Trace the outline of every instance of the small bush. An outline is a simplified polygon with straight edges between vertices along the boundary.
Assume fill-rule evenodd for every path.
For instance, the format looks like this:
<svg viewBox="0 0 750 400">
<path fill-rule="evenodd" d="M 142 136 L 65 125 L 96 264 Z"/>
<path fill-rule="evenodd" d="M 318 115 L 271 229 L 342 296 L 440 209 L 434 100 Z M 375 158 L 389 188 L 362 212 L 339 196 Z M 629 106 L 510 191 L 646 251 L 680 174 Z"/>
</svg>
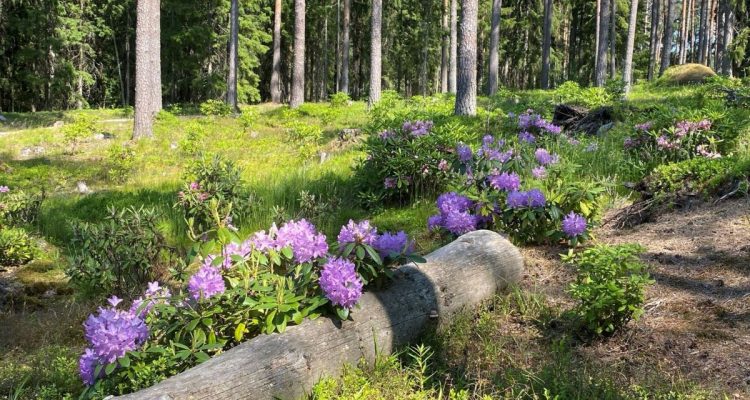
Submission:
<svg viewBox="0 0 750 400">
<path fill-rule="evenodd" d="M 134 149 L 126 145 L 114 144 L 109 148 L 108 153 L 109 168 L 107 172 L 109 179 L 113 182 L 118 183 L 122 183 L 126 181 L 135 164 L 135 158 L 136 154 Z"/>
<path fill-rule="evenodd" d="M 252 130 L 256 123 L 258 118 L 258 114 L 254 109 L 250 108 L 243 108 L 238 118 L 239 121 L 243 128 L 244 132 L 248 132 Z"/>
<path fill-rule="evenodd" d="M 65 142 L 71 147 L 71 152 L 76 152 L 78 145 L 81 141 L 94 135 L 98 131 L 100 130 L 99 121 L 96 116 L 85 114 L 78 114 L 73 116 L 71 121 L 65 124 L 62 128 Z"/>
<path fill-rule="evenodd" d="M 566 81 L 555 89 L 554 93 L 557 101 L 561 103 L 577 104 L 592 108 L 603 106 L 611 102 L 612 98 L 611 94 L 604 88 L 596 87 L 581 88 L 577 82 L 571 81 Z"/>
<path fill-rule="evenodd" d="M 657 196 L 667 196 L 684 194 L 689 195 L 700 195 L 706 197 L 716 195 L 718 190 L 736 182 L 740 185 L 744 182 L 746 192 L 750 175 L 750 160 L 739 160 L 735 158 L 723 158 L 715 159 L 697 158 L 690 160 L 662 165 L 656 168 L 646 180 L 646 184 L 649 191 Z"/>
<path fill-rule="evenodd" d="M 678 85 L 702 83 L 705 79 L 717 75 L 711 68 L 701 64 L 689 63 L 684 65 L 673 66 L 664 71 L 664 74 L 658 79 L 657 83 L 663 85 Z"/>
<path fill-rule="evenodd" d="M 642 307 L 645 299 L 645 287 L 653 282 L 647 272 L 647 266 L 639 260 L 639 256 L 645 249 L 635 243 L 617 246 L 599 245 L 578 253 L 570 252 L 561 259 L 575 266 L 578 270 L 576 281 L 570 285 L 568 291 L 579 303 L 575 311 L 584 324 L 587 331 L 597 335 L 612 334 L 632 319 L 637 320 L 644 311 Z"/>
<path fill-rule="evenodd" d="M 71 284 L 85 296 L 90 297 L 107 293 L 114 293 L 123 297 L 130 297 L 142 289 L 146 283 L 162 275 L 168 264 L 174 263 L 174 253 L 168 246 L 157 225 L 159 216 L 155 210 L 131 207 L 120 210 L 110 207 L 105 221 L 97 224 L 81 222 L 73 224 L 73 233 L 69 247 L 70 265 L 66 272 L 70 279 Z"/>
<path fill-rule="evenodd" d="M 337 108 L 347 106 L 351 100 L 348 94 L 343 92 L 337 92 L 330 97 L 330 103 L 332 107 L 336 107 Z"/>
<path fill-rule="evenodd" d="M 214 210 L 223 218 L 227 218 L 231 223 L 240 224 L 249 211 L 251 197 L 249 192 L 241 180 L 241 170 L 232 162 L 217 155 L 212 157 L 202 156 L 189 165 L 185 178 L 186 182 L 182 191 L 178 195 L 178 201 L 175 206 L 183 210 L 185 220 L 194 237 L 198 237 L 216 228 L 217 220 Z"/>
<path fill-rule="evenodd" d="M 25 264 L 33 260 L 38 251 L 34 240 L 23 230 L 19 228 L 0 228 L 0 265 L 5 266 L 16 266 Z"/>
<path fill-rule="evenodd" d="M 200 121 L 190 121 L 185 127 L 185 137 L 179 141 L 179 147 L 182 152 L 187 155 L 194 156 L 201 152 L 205 146 L 206 128 Z"/>
<path fill-rule="evenodd" d="M 44 194 L 33 194 L 20 190 L 5 189 L 7 192 L 0 191 L 0 227 L 5 224 L 10 225 L 19 225 L 32 224 L 36 222 L 38 218 L 40 208 L 44 198 Z"/>
<path fill-rule="evenodd" d="M 302 122 L 295 122 L 290 124 L 289 123 L 286 131 L 290 141 L 294 143 L 297 147 L 301 158 L 308 159 L 315 155 L 323 138 L 323 131 L 319 126 Z"/>
<path fill-rule="evenodd" d="M 231 106 L 222 101 L 213 99 L 209 99 L 201 104 L 199 108 L 202 114 L 208 116 L 227 116 L 231 114 L 233 110 Z"/>
</svg>

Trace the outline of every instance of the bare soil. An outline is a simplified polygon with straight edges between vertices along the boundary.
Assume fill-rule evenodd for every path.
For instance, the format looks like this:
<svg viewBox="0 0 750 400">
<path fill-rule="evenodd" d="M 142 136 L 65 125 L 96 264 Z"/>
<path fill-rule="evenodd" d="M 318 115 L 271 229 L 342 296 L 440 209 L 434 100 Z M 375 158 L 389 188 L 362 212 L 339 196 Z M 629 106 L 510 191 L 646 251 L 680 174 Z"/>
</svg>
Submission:
<svg viewBox="0 0 750 400">
<path fill-rule="evenodd" d="M 605 226 L 595 230 L 596 240 L 607 244 L 639 243 L 647 249 L 642 259 L 651 266 L 650 272 L 656 283 L 647 290 L 646 311 L 639 321 L 630 323 L 627 329 L 613 337 L 578 347 L 577 351 L 587 358 L 616 367 L 630 383 L 642 382 L 658 371 L 669 374 L 673 379 L 692 382 L 712 391 L 729 394 L 730 398 L 750 399 L 750 198 L 728 200 L 717 204 L 705 203 L 686 209 L 674 210 L 660 215 L 652 222 L 621 230 Z M 558 260 L 563 248 L 538 247 L 522 249 L 528 266 L 523 285 L 529 289 L 542 291 L 551 303 L 566 308 L 572 306 L 572 300 L 565 292 L 566 285 L 573 280 L 575 271 Z"/>
</svg>

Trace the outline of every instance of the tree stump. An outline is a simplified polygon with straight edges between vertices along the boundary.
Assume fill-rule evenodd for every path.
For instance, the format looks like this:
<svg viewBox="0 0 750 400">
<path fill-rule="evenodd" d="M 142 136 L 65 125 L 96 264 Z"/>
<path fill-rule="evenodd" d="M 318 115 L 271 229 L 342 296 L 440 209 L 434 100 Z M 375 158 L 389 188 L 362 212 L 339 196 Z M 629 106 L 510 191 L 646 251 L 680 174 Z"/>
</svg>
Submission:
<svg viewBox="0 0 750 400">
<path fill-rule="evenodd" d="M 373 363 L 377 353 L 388 354 L 417 339 L 428 328 L 449 322 L 451 317 L 465 308 L 475 306 L 520 279 L 523 268 L 522 256 L 516 247 L 495 232 L 483 230 L 469 233 L 428 255 L 424 264 L 400 266 L 394 279 L 385 290 L 365 293 L 351 315 L 351 321 L 339 321 L 326 318 L 305 321 L 301 325 L 289 327 L 284 333 L 258 336 L 210 360 L 147 389 L 117 398 L 124 400 L 147 399 L 171 400 L 186 399 L 296 399 L 306 394 L 319 379 L 328 376 L 339 376 L 345 364 L 356 364 L 362 357 Z"/>
</svg>

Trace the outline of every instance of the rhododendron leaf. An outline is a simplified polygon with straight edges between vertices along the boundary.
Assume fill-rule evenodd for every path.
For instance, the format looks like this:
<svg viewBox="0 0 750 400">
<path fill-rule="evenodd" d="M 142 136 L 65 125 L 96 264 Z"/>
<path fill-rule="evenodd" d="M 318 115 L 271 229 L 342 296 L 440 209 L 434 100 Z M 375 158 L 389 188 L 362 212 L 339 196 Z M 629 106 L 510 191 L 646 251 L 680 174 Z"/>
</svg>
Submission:
<svg viewBox="0 0 750 400">
<path fill-rule="evenodd" d="M 187 326 L 187 330 L 189 331 L 193 331 L 200 322 L 200 319 L 193 319 Z"/>
<path fill-rule="evenodd" d="M 206 361 L 211 358 L 206 353 L 201 351 L 201 352 L 196 353 L 195 356 L 195 357 L 199 364 Z"/>
<path fill-rule="evenodd" d="M 367 245 L 363 245 L 364 248 L 372 259 L 379 265 L 381 265 L 384 263 L 379 255 L 372 247 Z"/>
<path fill-rule="evenodd" d="M 341 320 L 347 320 L 349 316 L 349 309 L 340 307 L 336 307 L 336 312 L 338 316 Z"/>
<path fill-rule="evenodd" d="M 115 369 L 117 365 L 116 363 L 109 363 L 105 368 L 105 373 L 106 375 L 110 375 Z"/>
<path fill-rule="evenodd" d="M 293 252 L 291 248 L 289 247 L 285 247 L 281 250 L 281 254 L 286 258 L 291 259 L 293 256 Z"/>
<path fill-rule="evenodd" d="M 361 260 L 364 259 L 365 255 L 365 249 L 360 246 L 358 246 L 356 250 L 356 254 L 357 258 Z"/>
<path fill-rule="evenodd" d="M 234 337 L 237 342 L 241 341 L 244 335 L 246 330 L 246 326 L 244 323 L 240 323 L 236 328 L 234 332 Z"/>
<path fill-rule="evenodd" d="M 130 366 L 130 359 L 127 354 L 119 359 L 118 360 L 119 365 L 126 368 Z"/>
</svg>

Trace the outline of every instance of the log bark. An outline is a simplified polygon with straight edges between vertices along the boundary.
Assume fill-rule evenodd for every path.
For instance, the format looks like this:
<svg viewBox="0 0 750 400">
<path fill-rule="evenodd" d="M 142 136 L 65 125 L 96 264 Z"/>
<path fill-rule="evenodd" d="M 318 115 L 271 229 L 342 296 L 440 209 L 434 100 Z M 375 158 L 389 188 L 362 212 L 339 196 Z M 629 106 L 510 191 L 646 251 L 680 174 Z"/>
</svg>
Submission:
<svg viewBox="0 0 750 400">
<path fill-rule="evenodd" d="M 428 255 L 426 264 L 400 266 L 392 283 L 383 291 L 365 293 L 352 313 L 350 321 L 337 321 L 321 318 L 288 328 L 283 334 L 264 335 L 244 343 L 202 364 L 142 391 L 116 398 L 121 400 L 152 399 L 167 400 L 190 399 L 296 399 L 305 395 L 320 378 L 327 376 L 338 376 L 345 364 L 355 364 L 362 358 L 373 363 L 377 353 L 388 354 L 402 346 L 417 339 L 425 329 L 450 322 L 451 317 L 465 308 L 475 306 L 521 278 L 523 261 L 518 249 L 498 234 L 490 231 L 474 231 Z"/>
</svg>

